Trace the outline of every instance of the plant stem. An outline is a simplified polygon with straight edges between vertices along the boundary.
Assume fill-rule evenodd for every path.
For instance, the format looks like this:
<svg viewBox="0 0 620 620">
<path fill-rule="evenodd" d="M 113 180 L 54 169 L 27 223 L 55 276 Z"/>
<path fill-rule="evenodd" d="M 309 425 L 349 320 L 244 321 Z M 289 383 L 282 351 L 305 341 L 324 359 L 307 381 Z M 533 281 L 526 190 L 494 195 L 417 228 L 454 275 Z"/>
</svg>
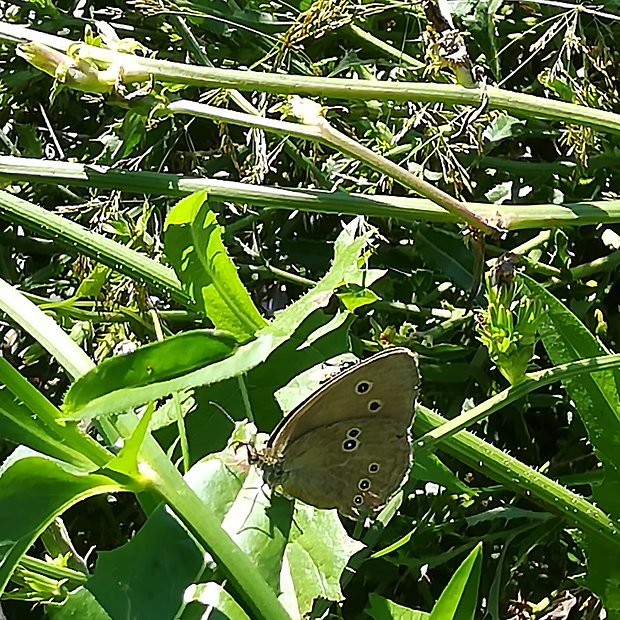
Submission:
<svg viewBox="0 0 620 620">
<path fill-rule="evenodd" d="M 214 557 L 222 571 L 236 588 L 255 618 L 291 620 L 276 595 L 244 553 L 223 529 L 204 503 L 194 493 L 154 439 L 148 433 L 141 447 L 139 479 L 129 479 L 139 487 L 153 490 L 173 508 L 180 519 Z M 71 338 L 36 306 L 24 298 L 7 283 L 0 290 L 0 302 L 4 311 L 10 314 L 14 322 L 26 330 L 50 352 L 55 352 L 59 363 L 78 376 L 94 368 L 94 364 Z M 69 449 L 82 455 L 82 461 L 87 459 L 102 467 L 108 463 L 112 455 L 92 439 L 78 430 L 74 424 L 60 426 L 57 422 L 58 413 L 55 407 L 0 356 L 0 368 L 3 381 L 12 393 L 16 393 L 50 430 L 59 429 L 53 434 L 66 440 L 68 462 L 75 462 Z M 131 412 L 104 420 L 113 428 L 108 436 L 131 437 L 137 423 L 137 416 Z M 128 487 L 127 480 L 123 480 L 121 487 Z M 83 467 L 87 470 L 88 460 Z"/>
<path fill-rule="evenodd" d="M 207 543 L 207 549 L 217 561 L 221 569 L 245 603 L 246 610 L 251 610 L 250 617 L 268 620 L 291 620 L 274 593 L 249 558 L 223 529 L 202 501 L 190 488 L 170 462 L 153 439 L 148 435 L 143 451 L 150 466 L 150 487 L 160 495 L 198 539 Z"/>
<path fill-rule="evenodd" d="M 387 55 L 392 57 L 398 62 L 404 65 L 408 65 L 414 69 L 421 70 L 425 68 L 425 63 L 415 58 L 396 48 L 390 44 L 376 37 L 369 32 L 354 24 L 349 24 L 349 30 L 367 44 L 371 45 Z"/>
<path fill-rule="evenodd" d="M 618 536 L 620 525 L 591 503 L 535 470 L 529 467 L 497 448 L 468 432 L 462 430 L 442 441 L 441 449 L 509 488 L 530 498 L 541 502 L 549 510 L 559 512 L 568 521 L 586 533 L 603 540 L 610 545 L 610 553 L 615 553 L 620 543 Z M 430 433 L 448 423 L 446 419 L 425 407 L 418 405 L 415 426 L 416 433 Z"/>
<path fill-rule="evenodd" d="M 146 81 L 150 75 L 157 80 L 179 84 L 190 84 L 211 88 L 219 88 L 348 99 L 438 102 L 449 105 L 468 105 L 478 107 L 484 102 L 491 109 L 501 109 L 524 118 L 540 118 L 586 126 L 605 132 L 620 133 L 620 115 L 589 107 L 504 90 L 494 87 L 468 88 L 457 85 L 383 81 L 357 80 L 265 73 L 250 71 L 203 67 L 135 56 L 84 44 L 79 44 L 79 53 L 82 58 L 90 59 L 102 65 L 121 65 L 129 81 Z M 75 41 L 41 32 L 15 24 L 0 21 L 0 39 L 24 43 L 36 41 L 65 52 Z"/>
<path fill-rule="evenodd" d="M 415 442 L 419 449 L 429 450 L 460 431 L 486 418 L 511 403 L 516 401 L 537 389 L 558 381 L 584 373 L 596 372 L 613 368 L 620 366 L 620 354 L 603 356 L 566 363 L 555 367 L 527 374 L 525 379 L 490 398 L 465 413 L 450 420 L 440 427 L 432 430 Z"/>
<path fill-rule="evenodd" d="M 0 156 L 0 178 L 7 182 L 20 180 L 35 183 L 61 184 L 91 188 L 119 190 L 124 192 L 177 197 L 205 189 L 213 202 L 248 203 L 263 209 L 301 210 L 306 212 L 357 215 L 369 217 L 393 218 L 403 222 L 455 223 L 456 216 L 426 199 L 381 195 L 370 196 L 342 191 L 330 192 L 312 189 L 292 189 L 255 185 L 231 181 L 152 172 L 130 172 L 100 165 L 91 166 L 78 163 Z M 501 227 L 509 231 L 552 227 L 585 226 L 620 222 L 620 200 L 586 201 L 562 205 L 548 204 L 510 206 L 478 203 L 466 203 L 468 209 L 485 218 L 494 218 L 501 211 Z M 5 192 L 0 192 L 0 214 L 46 236 L 63 240 L 64 224 L 67 220 Z M 75 223 L 67 222 L 68 229 L 77 228 L 69 241 L 71 247 L 92 256 L 87 247 L 91 233 Z M 158 270 L 165 270 L 165 280 L 174 279 L 167 284 L 177 300 L 187 302 L 187 295 L 181 290 L 174 273 L 159 264 Z M 146 280 L 150 275 L 142 272 L 135 277 Z M 113 253 L 124 247 L 107 239 L 115 247 Z"/>
<path fill-rule="evenodd" d="M 337 130 L 323 117 L 318 118 L 316 124 L 308 124 L 294 123 L 247 114 L 185 100 L 179 100 L 168 105 L 168 109 L 172 114 L 183 113 L 265 130 L 280 134 L 321 142 L 364 163 L 383 174 L 398 181 L 404 186 L 414 190 L 447 210 L 465 222 L 485 233 L 500 232 L 496 225 L 491 224 L 484 218 L 468 209 L 466 205 L 419 177 L 366 147 Z"/>
</svg>

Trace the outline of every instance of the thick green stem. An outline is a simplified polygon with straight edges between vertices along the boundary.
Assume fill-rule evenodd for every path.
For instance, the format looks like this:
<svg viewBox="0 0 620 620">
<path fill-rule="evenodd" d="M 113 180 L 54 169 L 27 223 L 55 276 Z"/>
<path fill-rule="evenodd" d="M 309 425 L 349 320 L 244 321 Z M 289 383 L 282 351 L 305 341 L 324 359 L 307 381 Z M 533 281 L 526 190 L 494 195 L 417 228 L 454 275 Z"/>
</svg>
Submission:
<svg viewBox="0 0 620 620">
<path fill-rule="evenodd" d="M 266 620 L 291 620 L 289 616 L 276 596 L 250 559 L 221 527 L 208 508 L 190 488 L 151 437 L 146 438 L 144 449 L 150 472 L 144 472 L 151 488 L 162 497 L 198 539 L 205 542 L 208 550 L 216 560 L 219 566 L 236 591 L 240 594 L 251 617 Z"/>
<path fill-rule="evenodd" d="M 379 154 L 366 147 L 337 130 L 324 118 L 318 117 L 315 124 L 307 124 L 295 123 L 252 115 L 185 100 L 170 103 L 168 110 L 173 113 L 186 113 L 205 118 L 228 122 L 248 127 L 257 128 L 276 133 L 320 142 L 364 163 L 383 174 L 400 182 L 403 186 L 412 189 L 450 212 L 463 221 L 485 233 L 499 232 L 499 228 L 478 214 L 468 209 L 466 205 L 419 177 Z"/>
<path fill-rule="evenodd" d="M 529 498 L 540 503 L 550 511 L 558 512 L 571 524 L 609 544 L 611 553 L 618 552 L 620 525 L 601 510 L 583 498 L 505 453 L 466 431 L 460 431 L 441 442 L 441 450 L 447 452 L 478 471 L 518 493 L 523 493 Z M 418 404 L 415 425 L 416 434 L 430 433 L 448 423 L 447 419 Z"/>
<path fill-rule="evenodd" d="M 444 425 L 429 432 L 416 442 L 418 448 L 431 449 L 441 442 L 472 425 L 482 420 L 511 403 L 516 401 L 538 388 L 581 374 L 602 371 L 620 366 L 620 354 L 616 354 L 570 362 L 551 368 L 528 374 L 525 379 L 490 398 L 467 412 L 448 421 Z"/>
<path fill-rule="evenodd" d="M 92 166 L 75 163 L 0 156 L 0 177 L 7 181 L 23 181 L 104 189 L 112 189 L 132 193 L 178 197 L 206 189 L 211 201 L 250 204 L 260 208 L 391 218 L 404 222 L 425 221 L 439 223 L 453 223 L 459 220 L 456 216 L 426 199 L 378 195 L 370 196 L 340 191 L 332 192 L 310 189 L 291 189 L 154 172 L 130 172 L 98 165 Z M 501 205 L 474 203 L 465 203 L 469 209 L 485 219 L 501 217 L 501 227 L 507 230 L 537 229 L 550 227 L 583 226 L 620 222 L 620 200 L 588 201 L 563 205 L 548 204 L 528 205 Z M 52 223 L 63 219 L 5 192 L 0 192 L 0 212 L 9 220 L 19 222 L 30 229 L 56 237 L 61 233 Z M 68 221 L 67 227 L 76 228 L 76 234 L 71 239 L 72 246 L 84 252 L 83 235 L 89 231 Z M 163 277 L 180 301 L 188 299 L 180 289 L 176 277 L 168 269 Z M 147 277 L 141 272 L 138 277 Z"/>
<path fill-rule="evenodd" d="M 128 479 L 125 474 L 118 474 L 121 488 L 152 488 L 164 501 L 168 502 L 177 515 L 196 536 L 217 561 L 220 568 L 242 597 L 253 618 L 290 620 L 288 615 L 271 589 L 250 560 L 223 529 L 204 504 L 193 492 L 153 438 L 147 435 L 141 448 L 140 479 Z M 60 363 L 78 376 L 95 367 L 76 343 L 40 310 L 9 285 L 0 280 L 0 309 L 10 315 L 15 323 L 25 329 L 48 350 L 55 353 Z M 21 397 L 47 428 L 57 430 L 55 434 L 66 448 L 68 462 L 76 462 L 73 453 L 83 454 L 93 463 L 103 467 L 110 461 L 111 454 L 72 424 L 62 427 L 57 423 L 58 411 L 38 391 L 28 384 L 28 390 L 20 385 L 28 383 L 19 373 L 0 358 L 1 373 L 8 388 Z M 137 423 L 137 417 L 132 413 L 128 413 L 106 421 L 113 427 L 114 436 L 130 437 Z M 86 467 L 90 464 L 79 462 Z"/>
<path fill-rule="evenodd" d="M 501 109 L 521 117 L 546 119 L 586 126 L 605 132 L 620 133 L 620 115 L 605 111 L 555 100 L 550 100 L 525 94 L 506 91 L 496 87 L 468 88 L 456 85 L 343 79 L 277 74 L 204 67 L 134 56 L 83 44 L 79 47 L 81 57 L 93 60 L 104 66 L 121 65 L 128 79 L 143 82 L 150 74 L 157 80 L 180 84 L 191 84 L 211 88 L 236 89 L 242 91 L 256 91 L 283 94 L 293 94 L 346 99 L 439 102 L 449 105 L 466 105 L 478 107 L 484 103 L 491 109 Z M 23 43 L 35 41 L 63 51 L 76 42 L 7 22 L 0 22 L 0 38 Z"/>
</svg>

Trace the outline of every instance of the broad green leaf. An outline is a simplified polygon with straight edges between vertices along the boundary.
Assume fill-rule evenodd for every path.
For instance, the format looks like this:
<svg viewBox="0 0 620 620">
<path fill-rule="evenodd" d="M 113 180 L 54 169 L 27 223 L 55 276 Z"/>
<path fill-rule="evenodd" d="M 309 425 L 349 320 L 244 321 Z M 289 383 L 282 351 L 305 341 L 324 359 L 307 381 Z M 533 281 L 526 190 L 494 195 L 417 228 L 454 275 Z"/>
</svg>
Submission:
<svg viewBox="0 0 620 620">
<path fill-rule="evenodd" d="M 620 380 L 620 373 L 615 370 L 608 370 L 563 380 L 563 385 L 573 401 L 586 429 L 589 439 L 605 467 L 606 482 L 601 487 L 593 486 L 593 492 L 600 505 L 617 517 L 620 517 L 620 496 L 617 492 L 620 484 L 620 457 L 618 450 L 617 438 L 620 431 L 620 401 L 618 391 Z M 524 275 L 519 275 L 521 280 L 533 296 L 541 300 L 548 308 L 541 322 L 540 335 L 551 360 L 555 365 L 575 360 L 603 355 L 607 353 L 603 347 L 582 323 L 560 301 L 531 279 Z"/>
<path fill-rule="evenodd" d="M 372 304 L 380 299 L 374 292 L 368 289 L 362 288 L 349 287 L 348 290 L 338 294 L 338 297 L 348 311 L 352 312 L 361 307 Z"/>
<path fill-rule="evenodd" d="M 377 594 L 372 592 L 369 594 L 368 605 L 364 611 L 374 620 L 428 620 L 431 615 L 426 612 L 413 610 L 397 604 L 392 601 Z"/>
<path fill-rule="evenodd" d="M 478 592 L 482 563 L 482 546 L 480 542 L 458 568 L 434 606 L 430 616 L 429 620 L 473 620 L 478 606 Z"/>
<path fill-rule="evenodd" d="M 598 457 L 605 464 L 603 484 L 592 486 L 593 495 L 600 507 L 616 518 L 620 517 L 620 458 L 618 454 L 617 438 L 620 431 L 619 425 L 620 411 L 618 392 L 620 374 L 613 369 L 564 380 L 563 385 L 574 402 Z M 566 306 L 534 281 L 520 273 L 519 277 L 533 295 L 542 300 L 549 307 L 540 327 L 540 335 L 551 360 L 556 364 L 572 360 L 592 357 L 607 353 L 598 341 Z M 620 564 L 610 552 L 609 544 L 595 536 L 575 534 L 576 539 L 580 541 L 588 556 L 588 571 L 585 579 L 589 588 L 601 598 L 608 613 L 620 614 L 620 597 L 617 592 L 620 581 Z"/>
<path fill-rule="evenodd" d="M 352 220 L 344 229 L 335 241 L 334 248 L 334 260 L 328 272 L 315 286 L 298 300 L 286 308 L 276 313 L 275 319 L 268 326 L 262 330 L 262 333 L 271 333 L 283 337 L 292 335 L 300 324 L 316 310 L 323 307 L 328 303 L 330 295 L 345 283 L 354 282 L 361 269 L 358 263 L 364 249 L 374 230 L 360 235 L 356 234 L 357 220 Z"/>
<path fill-rule="evenodd" d="M 84 433 L 74 424 L 63 424 L 60 420 L 60 411 L 24 377 L 2 357 L 0 357 L 0 428 L 6 438 L 12 440 L 19 445 L 21 443 L 50 456 L 64 461 L 86 471 L 94 468 L 95 464 L 101 465 L 109 460 L 112 455 L 92 438 Z"/>
<path fill-rule="evenodd" d="M 111 460 L 106 465 L 103 469 L 104 472 L 113 472 L 120 473 L 136 480 L 139 480 L 141 475 L 139 469 L 139 454 L 148 432 L 150 422 L 155 406 L 153 403 L 149 403 L 130 435 L 124 442 L 122 447 L 118 454 Z"/>
<path fill-rule="evenodd" d="M 378 269 L 368 268 L 366 269 L 352 272 L 345 278 L 344 283 L 351 286 L 352 285 L 366 289 L 386 275 L 387 271 L 386 269 Z"/>
<path fill-rule="evenodd" d="M 180 377 L 146 386 L 129 387 L 95 398 L 68 417 L 72 419 L 82 419 L 106 415 L 127 410 L 145 403 L 165 397 L 172 393 L 198 386 L 209 385 L 243 375 L 262 363 L 279 347 L 291 340 L 291 347 L 297 356 L 296 349 L 302 347 L 309 334 L 305 334 L 300 342 L 295 333 L 313 313 L 324 306 L 333 292 L 360 270 L 358 262 L 371 233 L 355 236 L 355 226 L 349 225 L 339 236 L 334 245 L 335 252 L 333 264 L 324 277 L 305 295 L 285 309 L 277 313 L 273 321 L 259 332 L 255 340 L 241 346 L 230 357 Z"/>
<path fill-rule="evenodd" d="M 344 599 L 340 585 L 344 571 L 352 556 L 364 547 L 362 543 L 348 536 L 335 510 L 319 510 L 300 502 L 296 503 L 292 527 L 285 555 L 290 573 L 291 580 L 295 591 L 300 612 L 304 614 L 309 612 L 315 599 L 320 598 L 336 602 Z"/>
<path fill-rule="evenodd" d="M 104 475 L 80 471 L 60 461 L 56 461 L 20 446 L 5 462 L 0 469 L 0 592 L 3 591 L 17 563 L 52 520 L 71 506 L 88 497 L 99 494 L 116 492 L 129 489 Z"/>
<path fill-rule="evenodd" d="M 135 620 L 151 620 L 157 618 L 175 618 L 184 607 L 184 591 L 199 578 L 205 568 L 205 555 L 181 523 L 163 506 L 152 513 L 144 525 L 128 543 L 112 551 L 100 551 L 92 576 L 84 587 L 106 611 L 111 618 L 131 618 Z"/>
<path fill-rule="evenodd" d="M 202 385 L 207 385 L 242 375 L 252 368 L 265 361 L 274 348 L 275 339 L 269 334 L 266 335 L 239 347 L 234 354 L 223 360 L 186 374 L 180 377 L 144 386 L 129 387 L 104 394 L 86 403 L 79 409 L 70 415 L 66 415 L 66 419 L 87 419 L 116 413 L 130 409 L 151 401 L 166 397 L 173 393 Z"/>
<path fill-rule="evenodd" d="M 247 453 L 244 444 L 254 442 L 256 432 L 251 424 L 242 423 L 237 425 L 230 440 L 230 446 L 222 452 L 211 454 L 194 465 L 184 477 L 187 483 L 204 503 L 209 506 L 212 514 L 221 522 L 227 515 L 242 489 L 249 470 L 247 462 Z"/>
<path fill-rule="evenodd" d="M 268 492 L 263 488 L 261 476 L 255 468 L 251 468 L 246 476 L 242 486 L 222 522 L 222 526 L 245 553 L 249 555 L 263 577 L 276 592 L 280 592 L 280 576 L 282 559 L 293 517 L 293 503 L 282 497 L 275 497 L 270 501 Z"/>
<path fill-rule="evenodd" d="M 269 492 L 263 485 L 255 470 L 247 471 L 246 448 L 239 446 L 236 451 L 230 448 L 217 455 L 211 455 L 193 467 L 185 478 L 202 500 L 222 519 L 222 526 L 251 558 L 265 578 L 280 595 L 280 600 L 294 618 L 310 611 L 314 599 L 321 597 L 333 601 L 343 600 L 340 584 L 342 574 L 351 556 L 362 548 L 362 544 L 347 535 L 335 511 L 319 510 L 296 501 L 294 514 L 292 502 L 280 496 L 269 497 Z M 241 425 L 231 442 L 249 440 L 253 433 Z"/>
<path fill-rule="evenodd" d="M 231 423 L 222 410 L 235 420 L 244 420 L 251 414 L 254 421 L 261 430 L 267 432 L 273 429 L 282 418 L 282 412 L 290 409 L 278 406 L 274 393 L 280 386 L 286 385 L 299 374 L 349 348 L 349 327 L 354 317 L 347 313 L 342 313 L 345 319 L 342 323 L 337 316 L 327 322 L 324 312 L 315 311 L 301 324 L 292 336 L 271 353 L 266 361 L 251 369 L 241 377 L 236 377 L 214 384 L 193 389 L 194 407 L 184 420 L 186 426 L 192 463 L 207 454 L 222 450 L 226 444 L 232 429 Z M 157 438 L 163 446 L 170 446 L 176 439 L 176 429 L 172 427 L 158 431 Z M 242 391 L 241 384 L 245 389 L 245 396 Z M 312 339 L 319 334 L 318 340 Z"/>
<path fill-rule="evenodd" d="M 278 496 L 271 503 L 262 487 L 262 482 L 255 469 L 248 469 L 247 459 L 247 448 L 243 444 L 254 441 L 256 431 L 252 425 L 237 425 L 227 449 L 220 453 L 211 455 L 193 467 L 186 476 L 187 482 L 221 522 L 222 527 L 251 559 L 263 577 L 276 593 L 281 593 L 280 578 L 282 560 L 292 519 L 292 502 Z M 292 605 L 281 598 L 283 604 L 294 617 L 298 616 L 295 599 Z"/>
<path fill-rule="evenodd" d="M 254 337 L 255 333 L 266 324 L 240 280 L 236 269 L 229 257 L 221 239 L 221 228 L 218 224 L 214 213 L 208 209 L 205 190 L 183 198 L 169 213 L 165 225 L 165 251 L 181 282 L 183 288 L 196 302 L 217 328 L 230 332 L 242 343 Z"/>
<path fill-rule="evenodd" d="M 291 411 L 298 405 L 305 400 L 312 394 L 326 381 L 340 372 L 341 366 L 345 364 L 357 363 L 359 359 L 351 353 L 346 353 L 320 363 L 302 372 L 297 375 L 283 387 L 276 392 L 275 396 L 281 410 L 286 413 Z"/>
<path fill-rule="evenodd" d="M 608 619 L 620 617 L 620 556 L 616 553 L 610 552 L 609 544 L 596 537 L 584 534 L 575 529 L 572 534 L 575 539 L 585 551 L 588 557 L 587 568 L 587 574 L 582 579 L 588 588 L 598 595 L 603 602 Z"/>
<path fill-rule="evenodd" d="M 65 444 L 60 437 L 55 437 L 47 426 L 25 405 L 17 400 L 5 385 L 0 385 L 0 435 L 4 440 L 8 440 L 18 445 L 23 444 L 36 451 L 64 461 L 88 468 L 92 463 L 81 454 Z"/>
<path fill-rule="evenodd" d="M 491 120 L 483 132 L 483 139 L 489 142 L 499 142 L 505 139 L 508 139 L 520 134 L 522 129 L 525 125 L 525 121 L 518 119 L 507 114 L 502 114 Z"/>
<path fill-rule="evenodd" d="M 224 359 L 235 351 L 237 344 L 233 337 L 224 333 L 200 330 L 194 330 L 170 337 L 162 341 L 142 346 L 130 353 L 109 358 L 101 362 L 96 368 L 79 378 L 70 388 L 65 399 L 63 410 L 69 416 L 92 400 L 124 388 L 139 387 L 180 377 L 214 362 Z"/>
<path fill-rule="evenodd" d="M 174 618 L 182 611 L 186 603 L 185 590 L 195 588 L 194 584 L 201 578 L 208 578 L 212 573 L 207 567 L 208 557 L 181 523 L 166 507 L 161 506 L 150 515 L 144 525 L 128 543 L 112 551 L 99 553 L 92 577 L 81 591 L 76 591 L 67 602 L 68 610 L 74 609 L 73 596 L 80 601 L 89 601 L 88 596 L 112 618 L 130 618 L 149 620 L 156 618 Z M 243 476 L 239 476 L 234 467 L 236 461 L 213 456 L 197 464 L 186 476 L 186 480 L 205 503 L 205 507 L 221 521 L 235 500 L 243 483 Z M 245 437 L 238 436 L 239 441 Z"/>
</svg>

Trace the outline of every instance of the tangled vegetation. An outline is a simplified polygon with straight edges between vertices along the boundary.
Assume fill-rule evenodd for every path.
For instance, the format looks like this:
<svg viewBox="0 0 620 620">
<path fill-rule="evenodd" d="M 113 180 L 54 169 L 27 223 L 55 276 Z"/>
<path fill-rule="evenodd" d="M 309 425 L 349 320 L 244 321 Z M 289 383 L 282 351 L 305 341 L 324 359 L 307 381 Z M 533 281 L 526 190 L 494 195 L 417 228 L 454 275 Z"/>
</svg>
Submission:
<svg viewBox="0 0 620 620">
<path fill-rule="evenodd" d="M 447 4 L 386 2 L 138 0 L 123 4 L 9 1 L 0 5 L 0 176 L 0 618 L 231 618 L 583 619 L 620 618 L 620 505 L 620 420 L 619 289 L 615 280 L 620 256 L 619 146 L 620 26 L 617 5 L 458 0 Z M 408 481 L 373 522 L 357 523 L 265 491 L 238 445 L 257 442 L 341 364 L 391 346 L 404 346 L 416 352 L 423 384 L 412 429 L 414 464 Z"/>
</svg>

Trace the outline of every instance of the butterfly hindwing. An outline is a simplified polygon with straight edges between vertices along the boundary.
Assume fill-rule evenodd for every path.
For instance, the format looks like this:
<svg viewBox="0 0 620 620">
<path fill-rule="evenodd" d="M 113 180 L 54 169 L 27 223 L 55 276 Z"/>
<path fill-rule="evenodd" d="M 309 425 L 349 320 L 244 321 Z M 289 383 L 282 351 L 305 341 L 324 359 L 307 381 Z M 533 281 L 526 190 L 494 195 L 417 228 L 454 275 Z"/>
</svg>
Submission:
<svg viewBox="0 0 620 620">
<path fill-rule="evenodd" d="M 411 465 L 411 447 L 408 432 L 389 420 L 383 423 L 373 422 L 369 424 L 365 417 L 336 423 L 322 429 L 311 431 L 289 444 L 285 457 L 272 472 L 266 471 L 266 481 L 273 485 L 279 486 L 284 493 L 319 508 L 337 508 L 343 515 L 354 518 L 371 513 L 382 507 L 401 486 L 409 473 Z"/>
</svg>

